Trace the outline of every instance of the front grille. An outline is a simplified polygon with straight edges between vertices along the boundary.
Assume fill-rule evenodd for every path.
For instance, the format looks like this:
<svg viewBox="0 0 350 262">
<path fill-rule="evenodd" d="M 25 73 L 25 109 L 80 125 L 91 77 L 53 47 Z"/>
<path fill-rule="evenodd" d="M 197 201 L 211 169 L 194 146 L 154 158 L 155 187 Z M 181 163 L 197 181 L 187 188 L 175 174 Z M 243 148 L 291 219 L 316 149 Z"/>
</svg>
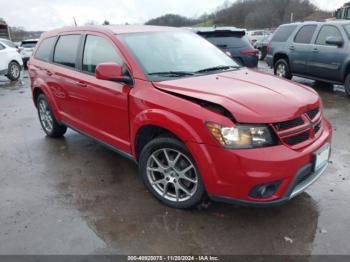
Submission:
<svg viewBox="0 0 350 262">
<path fill-rule="evenodd" d="M 287 144 L 292 146 L 300 143 L 305 141 L 309 139 L 310 135 L 309 136 L 309 131 L 306 131 L 306 132 L 293 136 L 289 137 L 284 139 L 284 142 L 287 143 Z"/>
<path fill-rule="evenodd" d="M 273 124 L 277 131 L 281 131 L 292 128 L 299 126 L 303 124 L 304 124 L 304 120 L 300 117 L 299 117 L 292 120 L 276 123 Z"/>
<path fill-rule="evenodd" d="M 321 126 L 321 122 L 319 123 L 316 125 L 315 124 L 314 131 L 315 134 L 320 130 Z"/>
<path fill-rule="evenodd" d="M 319 112 L 319 108 L 317 108 L 312 110 L 311 110 L 306 113 L 311 120 L 313 120 Z"/>
</svg>

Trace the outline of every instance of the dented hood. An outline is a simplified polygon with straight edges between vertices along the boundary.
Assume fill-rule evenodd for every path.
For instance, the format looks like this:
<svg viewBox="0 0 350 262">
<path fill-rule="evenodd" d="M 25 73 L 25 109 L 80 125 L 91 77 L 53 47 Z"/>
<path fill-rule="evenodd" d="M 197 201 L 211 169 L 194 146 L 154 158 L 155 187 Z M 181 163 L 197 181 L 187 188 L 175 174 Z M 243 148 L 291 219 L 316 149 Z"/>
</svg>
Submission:
<svg viewBox="0 0 350 262">
<path fill-rule="evenodd" d="M 159 89 L 164 91 L 191 97 L 218 104 L 230 111 L 236 120 L 241 123 L 271 123 L 289 120 L 294 118 L 319 105 L 319 95 L 312 89 L 302 85 L 253 70 L 244 69 L 234 71 L 224 72 L 202 76 L 197 76 L 159 82 L 153 82 L 154 86 Z"/>
</svg>

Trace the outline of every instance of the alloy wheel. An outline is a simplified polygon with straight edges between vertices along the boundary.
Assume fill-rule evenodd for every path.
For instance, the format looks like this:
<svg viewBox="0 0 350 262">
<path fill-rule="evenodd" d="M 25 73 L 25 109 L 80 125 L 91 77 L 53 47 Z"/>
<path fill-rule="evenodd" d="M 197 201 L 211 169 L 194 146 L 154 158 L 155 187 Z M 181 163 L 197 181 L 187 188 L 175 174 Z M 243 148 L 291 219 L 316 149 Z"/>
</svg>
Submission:
<svg viewBox="0 0 350 262">
<path fill-rule="evenodd" d="M 279 63 L 277 66 L 276 71 L 276 75 L 280 77 L 284 77 L 286 76 L 287 68 L 286 70 L 286 65 L 282 63 Z"/>
<path fill-rule="evenodd" d="M 147 164 L 147 177 L 153 189 L 162 197 L 173 202 L 182 202 L 188 200 L 196 193 L 198 185 L 198 175 L 193 162 L 185 155 L 178 150 L 167 148 L 163 148 L 152 153 L 148 159 Z"/>
<path fill-rule="evenodd" d="M 41 99 L 38 104 L 39 115 L 42 125 L 47 132 L 51 133 L 53 130 L 53 118 L 48 104 L 45 99 Z"/>
</svg>

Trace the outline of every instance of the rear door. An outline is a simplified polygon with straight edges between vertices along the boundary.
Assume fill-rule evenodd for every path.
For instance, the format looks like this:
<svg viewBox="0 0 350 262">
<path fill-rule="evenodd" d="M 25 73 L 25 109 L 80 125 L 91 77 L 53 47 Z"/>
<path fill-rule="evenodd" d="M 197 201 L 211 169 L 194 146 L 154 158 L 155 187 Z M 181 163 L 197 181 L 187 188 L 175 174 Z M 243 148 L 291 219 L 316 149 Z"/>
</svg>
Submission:
<svg viewBox="0 0 350 262">
<path fill-rule="evenodd" d="M 312 52 L 310 60 L 308 64 L 308 74 L 320 78 L 335 81 L 341 81 L 341 67 L 346 57 L 344 50 L 344 45 L 340 47 L 334 45 L 330 45 L 326 44 L 326 39 L 329 37 L 335 37 L 343 40 L 344 42 L 344 37 L 340 31 L 336 26 L 332 25 L 323 25 L 318 33 L 317 37 L 314 44 L 312 48 Z"/>
<path fill-rule="evenodd" d="M 290 63 L 291 69 L 293 73 L 302 74 L 307 74 L 307 65 L 309 58 L 310 60 L 312 46 L 311 43 L 317 27 L 316 23 L 312 25 L 305 25 L 300 28 L 297 32 L 294 38 L 289 46 L 290 54 Z"/>
</svg>

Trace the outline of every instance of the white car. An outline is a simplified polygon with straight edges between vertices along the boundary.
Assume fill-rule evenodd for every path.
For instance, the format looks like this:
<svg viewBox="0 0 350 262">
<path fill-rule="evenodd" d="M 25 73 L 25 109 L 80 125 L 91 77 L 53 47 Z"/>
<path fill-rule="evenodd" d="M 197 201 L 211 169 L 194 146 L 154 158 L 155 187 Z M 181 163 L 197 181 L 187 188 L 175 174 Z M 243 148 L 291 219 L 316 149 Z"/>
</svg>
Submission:
<svg viewBox="0 0 350 262">
<path fill-rule="evenodd" d="M 27 40 L 23 40 L 20 45 L 20 48 L 21 52 L 20 52 L 24 65 L 26 66 L 27 63 L 32 54 L 35 47 L 38 41 L 38 39 L 29 39 Z"/>
<path fill-rule="evenodd" d="M 22 67 L 23 69 L 23 62 L 20 54 L 18 49 L 15 45 L 14 43 L 9 40 L 5 39 L 0 39 L 0 75 L 6 75 L 11 81 L 15 81 L 19 79 L 21 72 Z"/>
<path fill-rule="evenodd" d="M 260 41 L 264 38 L 269 36 L 270 34 L 271 36 L 271 33 L 267 31 L 263 30 L 255 30 L 251 31 L 248 31 L 248 35 L 250 39 L 253 44 L 256 42 Z"/>
</svg>

